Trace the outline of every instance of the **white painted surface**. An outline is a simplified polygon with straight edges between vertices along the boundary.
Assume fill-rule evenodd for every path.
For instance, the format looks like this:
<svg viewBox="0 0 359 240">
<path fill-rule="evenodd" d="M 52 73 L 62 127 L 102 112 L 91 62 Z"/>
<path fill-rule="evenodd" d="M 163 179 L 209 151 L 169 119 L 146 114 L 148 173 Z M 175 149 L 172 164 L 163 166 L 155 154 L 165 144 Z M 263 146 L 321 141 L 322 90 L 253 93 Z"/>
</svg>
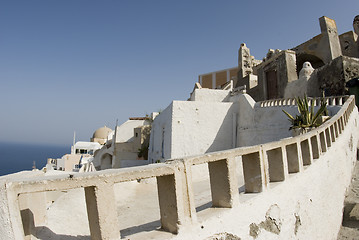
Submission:
<svg viewBox="0 0 359 240">
<path fill-rule="evenodd" d="M 286 138 L 291 136 L 291 131 L 289 131 L 290 123 L 287 117 L 282 110 L 285 110 L 294 116 L 298 113 L 297 106 L 291 106 L 261 107 L 247 94 L 239 94 L 232 96 L 229 95 L 229 91 L 208 89 L 195 89 L 193 96 L 192 101 L 173 101 L 170 106 L 157 117 L 152 125 L 151 141 L 149 151 L 149 156 L 150 162 L 173 158 L 178 158 L 233 148 L 234 144 L 238 147 L 261 144 Z M 341 107 L 337 106 L 328 106 L 328 111 L 331 116 L 337 113 Z M 236 118 L 238 123 L 234 122 Z"/>
<path fill-rule="evenodd" d="M 131 141 L 134 136 L 134 128 L 146 125 L 145 120 L 128 120 L 125 122 L 117 127 L 116 142 L 116 143 L 121 142 L 126 142 Z"/>
<path fill-rule="evenodd" d="M 250 106 L 253 106 L 253 100 L 249 105 L 244 100 L 240 100 L 239 109 L 239 117 L 237 146 L 239 147 L 256 145 L 278 140 L 292 136 L 289 129 L 291 124 L 287 117 L 282 110 L 288 111 L 294 118 L 298 113 L 299 115 L 297 106 L 291 106 L 261 107 L 257 104 L 251 110 Z M 327 106 L 330 117 L 334 115 L 339 111 L 340 107 L 338 106 Z M 317 111 L 319 107 L 315 107 L 315 111 Z"/>
<path fill-rule="evenodd" d="M 223 102 L 228 101 L 230 90 L 224 90 L 212 89 L 202 88 L 200 89 L 194 89 L 194 93 L 193 91 L 191 98 L 191 101 L 195 101 L 212 102 Z"/>
<path fill-rule="evenodd" d="M 175 101 L 159 115 L 152 124 L 151 141 L 149 149 L 149 156 L 150 162 L 154 162 L 158 160 L 176 158 L 227 149 L 232 147 L 232 107 L 233 103 L 213 102 L 189 101 Z"/>
<path fill-rule="evenodd" d="M 114 138 L 117 145 L 116 146 L 116 159 L 108 160 L 110 154 L 112 159 L 113 157 L 115 149 L 113 142 L 110 146 L 103 146 L 96 154 L 93 161 L 94 167 L 99 168 L 102 164 L 103 166 L 102 162 L 105 158 L 108 163 L 107 168 L 111 167 L 109 166 L 116 167 L 122 165 L 122 160 L 129 160 L 137 158 L 137 149 L 134 150 L 132 142 L 134 141 L 134 129 L 141 126 L 150 124 L 144 120 L 128 120 L 119 126 L 117 126 L 116 139 L 114 135 L 112 140 L 112 142 Z M 121 161 L 121 163 L 118 162 Z"/>
<path fill-rule="evenodd" d="M 101 145 L 99 143 L 95 142 L 89 142 L 79 141 L 75 143 L 75 149 L 98 149 Z"/>
<path fill-rule="evenodd" d="M 221 150 L 230 149 L 232 146 L 232 117 L 233 119 L 232 110 L 233 103 L 227 103 L 191 101 L 187 102 L 177 101 L 173 102 L 172 128 L 171 153 L 170 158 L 178 158 L 186 156 L 201 154 Z"/>
<path fill-rule="evenodd" d="M 134 208 L 138 210 L 133 199 L 147 199 L 157 196 L 155 189 L 151 192 L 145 191 L 150 185 L 136 191 L 136 195 L 130 198 L 126 194 L 120 203 L 125 203 L 129 207 L 122 207 L 119 213 L 121 225 L 128 222 L 128 217 L 137 216 L 130 221 L 138 228 L 122 228 L 131 239 L 146 239 L 150 238 L 163 239 L 204 239 L 221 232 L 228 232 L 236 235 L 242 239 L 253 239 L 250 235 L 251 226 L 255 225 L 259 226 L 256 239 L 335 239 L 339 229 L 345 191 L 350 182 L 352 169 L 356 160 L 356 155 L 358 139 L 358 113 L 356 107 L 345 125 L 345 129 L 331 145 L 328 151 L 321 154 L 311 165 L 307 166 L 298 173 L 292 174 L 282 182 L 272 183 L 259 194 L 240 194 L 239 203 L 232 208 L 211 208 L 198 212 L 198 222 L 182 225 L 178 235 L 174 235 L 160 231 L 154 231 L 155 224 L 153 216 L 158 215 L 158 204 L 149 204 L 140 215 L 132 213 Z M 59 184 L 67 183 L 64 187 L 81 187 L 94 184 L 93 180 L 109 182 L 111 173 L 116 174 L 112 169 L 101 174 L 94 173 L 74 176 L 74 179 L 52 177 L 40 180 L 33 179 L 34 183 L 27 186 L 31 188 L 53 190 L 59 188 L 53 184 L 57 178 Z M 81 224 L 76 218 L 86 219 L 86 210 L 80 206 L 70 221 L 51 221 L 47 226 L 55 239 L 70 239 L 75 235 L 88 233 L 87 225 Z M 78 197 L 68 196 L 66 201 L 54 208 L 53 217 L 49 211 L 49 219 L 55 219 L 63 214 L 61 219 L 67 218 L 68 210 L 80 203 L 84 193 L 80 193 Z M 15 181 L 8 186 L 8 192 L 2 199 L 18 196 L 11 190 L 26 192 L 26 175 L 8 176 L 2 179 Z M 210 193 L 207 184 L 202 184 L 201 178 L 192 177 L 194 181 L 195 200 L 205 204 L 205 199 Z M 152 171 L 149 176 L 158 176 L 165 173 L 172 164 L 153 164 L 145 168 Z M 11 199 L 7 199 L 7 206 L 13 208 L 9 211 L 4 211 L 5 215 L 16 211 L 16 202 Z M 216 153 L 220 159 L 226 159 L 237 150 L 231 150 Z M 277 143 L 267 144 L 265 148 L 276 147 L 280 144 L 284 147 L 292 139 L 287 139 Z M 267 219 L 267 224 L 273 228 L 278 229 L 278 233 L 274 233 L 262 223 Z M 193 169 L 195 174 L 205 174 L 202 164 L 202 168 Z M 237 168 L 236 164 L 240 165 L 241 157 L 236 157 L 233 167 Z M 11 223 L 15 223 L 16 214 L 12 214 Z M 6 229 L 16 234 L 19 229 Z M 297 232 L 295 229 L 296 219 L 300 219 L 300 225 L 297 221 Z M 243 179 L 242 174 L 237 171 L 237 176 Z M 153 230 L 146 230 L 146 226 L 151 226 Z M 50 230 L 59 229 L 55 234 Z M 140 225 L 136 224 L 138 220 L 142 221 Z M 211 153 L 202 157 L 210 157 Z M 137 174 L 144 174 L 140 170 Z M 11 235 L 8 239 L 15 239 Z M 141 200 L 138 206 L 142 206 Z M 136 175 L 131 177 L 136 179 Z M 303 135 L 302 140 L 306 137 Z"/>
<path fill-rule="evenodd" d="M 172 103 L 156 117 L 152 124 L 151 135 L 150 139 L 149 152 L 149 162 L 151 163 L 165 159 L 169 159 L 171 155 L 171 142 L 172 136 L 171 138 L 172 124 L 172 115 L 173 103 Z"/>
<path fill-rule="evenodd" d="M 262 227 L 259 228 L 257 239 L 262 240 L 281 239 L 285 240 L 290 239 L 335 239 L 339 230 L 345 191 L 350 182 L 352 169 L 356 160 L 356 144 L 358 140 L 358 116 L 357 111 L 349 120 L 345 130 L 327 152 L 300 173 L 292 174 L 284 182 L 272 183 L 264 192 L 257 194 L 240 194 L 239 204 L 233 208 L 206 208 L 198 213 L 198 222 L 187 226 L 177 235 L 162 231 L 155 230 L 159 227 L 157 220 L 159 218 L 156 187 L 156 182 L 152 179 L 139 182 L 129 182 L 115 188 L 121 231 L 126 237 L 133 240 L 140 239 L 185 239 L 202 240 L 219 233 L 225 232 L 233 234 L 244 240 L 250 240 L 254 239 L 250 234 L 250 226 L 254 224 L 259 226 L 269 217 L 278 224 L 280 230 L 277 235 Z M 71 190 L 48 210 L 49 222 L 47 226 L 51 231 L 44 229 L 38 233 L 39 239 L 50 236 L 54 239 L 69 239 L 90 234 L 86 222 L 86 210 L 83 206 L 83 192 Z M 196 206 L 207 204 L 210 197 L 210 189 L 208 183 L 208 173 L 205 165 L 193 166 L 195 196 Z M 70 221 L 59 221 L 65 217 L 72 206 L 81 203 Z M 239 179 L 243 178 L 242 173 L 238 172 Z M 295 233 L 297 218 L 301 223 L 297 223 L 297 232 Z"/>
<path fill-rule="evenodd" d="M 315 69 L 311 66 L 310 62 L 305 62 L 299 74 L 299 79 L 293 81 L 288 83 L 285 89 L 284 98 L 302 97 L 309 92 L 307 89 L 308 81 L 314 70 Z"/>
<path fill-rule="evenodd" d="M 199 213 L 199 226 L 183 231 L 182 234 L 172 239 L 204 239 L 217 233 L 224 232 L 232 233 L 243 239 L 254 239 L 249 234 L 250 228 L 250 224 L 254 223 L 258 225 L 265 220 L 266 214 L 270 212 L 273 219 L 277 218 L 281 224 L 280 231 L 278 235 L 261 228 L 259 233 L 257 239 L 336 239 L 341 223 L 341 219 L 344 197 L 346 189 L 350 182 L 352 169 L 356 160 L 356 143 L 358 139 L 358 115 L 356 112 L 351 118 L 349 124 L 343 134 L 332 146 L 329 151 L 316 160 L 301 173 L 293 174 L 286 181 L 278 183 L 271 183 L 269 189 L 259 194 L 240 195 L 240 204 L 235 208 L 231 210 L 225 209 L 209 209 Z M 295 235 L 295 230 L 296 214 L 300 219 L 300 224 Z M 271 207 L 276 211 L 270 211 Z"/>
<path fill-rule="evenodd" d="M 122 160 L 121 163 L 121 168 L 133 167 L 137 166 L 141 166 L 149 164 L 148 160 Z"/>
</svg>

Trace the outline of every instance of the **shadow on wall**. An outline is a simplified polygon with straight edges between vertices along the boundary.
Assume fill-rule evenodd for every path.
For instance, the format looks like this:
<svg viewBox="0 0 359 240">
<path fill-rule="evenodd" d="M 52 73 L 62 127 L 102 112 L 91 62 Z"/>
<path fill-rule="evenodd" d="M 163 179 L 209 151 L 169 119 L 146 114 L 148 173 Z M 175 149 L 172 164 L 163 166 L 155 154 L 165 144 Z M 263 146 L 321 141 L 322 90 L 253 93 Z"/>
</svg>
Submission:
<svg viewBox="0 0 359 240">
<path fill-rule="evenodd" d="M 227 150 L 233 148 L 233 134 L 235 134 L 237 129 L 233 129 L 233 113 L 236 113 L 237 108 L 238 110 L 238 105 L 235 103 L 233 103 L 222 122 L 222 123 L 212 143 L 209 147 L 204 153 L 208 153 L 218 151 Z M 237 136 L 235 136 L 236 140 Z"/>
<path fill-rule="evenodd" d="M 35 236 L 36 238 L 46 240 L 44 239 L 59 240 L 91 240 L 91 237 L 89 236 L 77 235 L 78 236 L 65 235 L 57 234 L 52 231 L 48 228 L 44 226 L 40 226 L 35 228 L 36 233 Z"/>
<path fill-rule="evenodd" d="M 35 227 L 35 223 L 34 216 L 33 212 L 29 209 L 25 209 L 20 211 L 25 236 L 29 236 L 33 235 L 38 239 L 48 240 L 46 239 L 59 240 L 90 240 L 91 238 L 90 236 L 76 235 L 77 236 L 65 235 L 57 234 L 52 231 L 48 227 L 44 226 Z"/>
<path fill-rule="evenodd" d="M 112 155 L 111 155 L 107 153 L 106 153 L 102 156 L 101 163 L 101 170 L 110 169 L 112 168 Z"/>
</svg>

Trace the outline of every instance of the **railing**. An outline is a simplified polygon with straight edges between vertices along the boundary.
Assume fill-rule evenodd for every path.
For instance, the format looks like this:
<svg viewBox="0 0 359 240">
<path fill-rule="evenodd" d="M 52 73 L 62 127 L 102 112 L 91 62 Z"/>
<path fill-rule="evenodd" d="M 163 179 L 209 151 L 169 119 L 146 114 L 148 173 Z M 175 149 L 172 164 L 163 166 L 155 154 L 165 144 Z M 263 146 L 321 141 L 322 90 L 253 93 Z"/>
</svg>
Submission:
<svg viewBox="0 0 359 240">
<path fill-rule="evenodd" d="M 156 176 L 162 229 L 176 234 L 181 227 L 197 222 L 191 171 L 193 165 L 208 164 L 211 189 L 212 203 L 214 207 L 231 208 L 239 203 L 239 196 L 237 176 L 235 171 L 237 162 L 242 160 L 245 186 L 245 193 L 257 193 L 267 190 L 270 182 L 278 182 L 286 180 L 290 174 L 303 171 L 305 166 L 311 165 L 313 161 L 326 152 L 343 132 L 355 107 L 354 96 L 325 98 L 329 105 L 339 105 L 344 103 L 338 113 L 319 127 L 307 133 L 302 135 L 260 145 L 233 149 L 180 159 L 170 160 L 166 163 L 153 164 L 145 166 L 126 169 L 114 169 L 91 173 L 71 174 L 66 177 L 40 177 L 36 179 L 21 181 L 13 181 L 6 184 L 10 217 L 14 234 L 14 239 L 23 239 L 23 229 L 18 201 L 21 194 L 72 189 L 77 188 L 84 188 L 91 239 L 111 239 L 120 238 L 113 186 L 116 183 L 155 177 Z M 260 102 L 261 107 L 295 105 L 294 99 L 283 99 Z M 310 100 L 320 105 L 320 98 Z"/>
<path fill-rule="evenodd" d="M 332 97 L 316 98 L 312 98 L 308 97 L 308 104 L 311 105 L 313 100 L 314 102 L 314 106 L 320 106 L 322 99 L 326 102 L 328 106 L 343 105 L 343 103 L 350 97 L 348 96 L 341 96 L 337 97 Z M 292 106 L 296 105 L 296 102 L 295 98 L 290 98 L 288 99 L 277 99 L 267 100 L 259 102 L 260 107 L 273 107 L 288 106 Z"/>
</svg>

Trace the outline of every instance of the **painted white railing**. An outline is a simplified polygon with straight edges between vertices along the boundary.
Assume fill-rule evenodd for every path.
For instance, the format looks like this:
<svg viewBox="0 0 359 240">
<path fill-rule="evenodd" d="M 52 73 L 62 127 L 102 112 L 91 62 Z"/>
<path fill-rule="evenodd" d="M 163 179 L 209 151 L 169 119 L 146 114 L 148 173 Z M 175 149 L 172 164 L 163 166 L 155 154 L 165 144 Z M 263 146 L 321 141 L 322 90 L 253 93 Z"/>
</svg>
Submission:
<svg viewBox="0 0 359 240">
<path fill-rule="evenodd" d="M 326 101 L 328 106 L 341 105 L 347 100 L 349 96 L 341 96 L 337 97 L 335 96 L 331 96 L 333 97 L 316 98 L 312 98 L 308 97 L 308 104 L 311 105 L 313 100 L 314 102 L 314 106 L 320 106 L 320 103 L 323 98 L 325 102 Z M 288 106 L 292 106 L 296 105 L 296 101 L 295 98 L 291 98 L 287 99 L 277 99 L 267 100 L 259 102 L 261 108 L 262 107 L 273 107 Z"/>
<path fill-rule="evenodd" d="M 9 219 L 11 223 L 12 239 L 24 239 L 24 234 L 19 205 L 19 197 L 23 194 L 52 191 L 58 191 L 76 188 L 84 188 L 87 208 L 88 220 L 92 239 L 114 239 L 119 238 L 118 219 L 113 188 L 113 184 L 141 179 L 156 177 L 162 229 L 176 234 L 180 228 L 197 222 L 197 215 L 194 202 L 194 195 L 191 170 L 194 165 L 207 163 L 209 171 L 212 201 L 213 207 L 231 208 L 239 203 L 238 183 L 235 168 L 237 161 L 242 161 L 246 193 L 257 193 L 267 190 L 270 182 L 276 182 L 285 181 L 291 173 L 303 172 L 304 167 L 312 164 L 313 160 L 317 159 L 331 147 L 344 130 L 348 122 L 349 117 L 355 107 L 354 96 L 326 97 L 328 105 L 343 105 L 338 113 L 319 127 L 305 134 L 260 145 L 238 148 L 180 159 L 170 160 L 165 163 L 154 164 L 126 169 L 113 169 L 90 173 L 78 173 L 65 176 L 40 177 L 27 180 L 16 180 L 6 183 L 6 191 Z M 295 99 L 280 99 L 260 102 L 260 107 L 273 107 L 295 105 Z M 315 101 L 316 106 L 320 104 L 320 98 L 316 98 L 309 101 Z"/>
</svg>

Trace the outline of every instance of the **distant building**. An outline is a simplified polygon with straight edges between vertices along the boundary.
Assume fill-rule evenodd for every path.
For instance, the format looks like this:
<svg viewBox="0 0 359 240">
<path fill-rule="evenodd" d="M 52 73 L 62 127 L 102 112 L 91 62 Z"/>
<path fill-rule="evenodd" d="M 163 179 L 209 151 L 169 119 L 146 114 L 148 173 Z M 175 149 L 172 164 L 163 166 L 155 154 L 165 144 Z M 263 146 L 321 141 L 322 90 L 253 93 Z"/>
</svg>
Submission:
<svg viewBox="0 0 359 240">
<path fill-rule="evenodd" d="M 107 140 L 108 136 L 112 131 L 111 129 L 105 126 L 96 130 L 93 135 L 90 142 L 81 141 L 75 142 L 75 138 L 73 144 L 71 147 L 71 154 L 66 154 L 60 158 L 54 159 L 49 157 L 47 163 L 47 168 L 52 168 L 56 170 L 72 172 L 70 171 L 79 171 L 82 165 L 92 161 L 94 155 L 97 150 L 101 149 L 101 146 L 105 140 Z"/>
<path fill-rule="evenodd" d="M 102 148 L 95 153 L 94 159 L 93 163 L 97 170 L 102 170 L 112 168 L 118 168 L 126 166 L 130 166 L 147 164 L 147 154 L 149 142 L 149 136 L 151 128 L 151 118 L 145 117 L 139 117 L 135 118 L 131 118 L 120 126 L 116 126 L 115 131 L 112 131 L 108 136 L 113 138 L 107 141 Z"/>
<path fill-rule="evenodd" d="M 111 133 L 113 133 L 113 130 L 109 128 L 108 129 L 107 125 L 96 130 L 93 134 L 92 139 L 91 137 L 91 142 L 97 142 L 102 145 L 106 143 L 108 140 L 112 139 L 112 137 Z"/>
</svg>

